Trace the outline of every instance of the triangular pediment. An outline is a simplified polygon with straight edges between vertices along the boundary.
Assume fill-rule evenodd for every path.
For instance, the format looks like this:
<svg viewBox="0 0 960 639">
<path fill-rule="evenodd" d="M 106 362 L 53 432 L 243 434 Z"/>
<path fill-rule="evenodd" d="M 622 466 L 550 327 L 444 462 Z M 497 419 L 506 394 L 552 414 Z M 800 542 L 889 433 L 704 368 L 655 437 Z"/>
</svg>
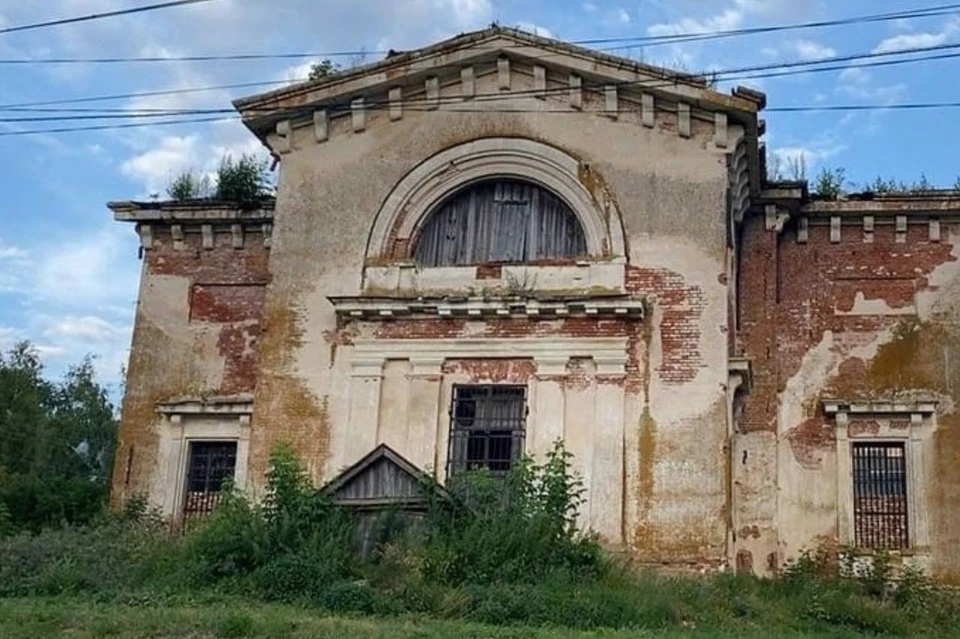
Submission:
<svg viewBox="0 0 960 639">
<path fill-rule="evenodd" d="M 335 503 L 342 506 L 363 508 L 414 507 L 426 506 L 430 498 L 430 489 L 424 472 L 391 448 L 385 444 L 381 444 L 366 456 L 345 470 L 322 489 Z"/>
<path fill-rule="evenodd" d="M 578 93 L 596 96 L 603 109 L 616 108 L 616 99 L 632 100 L 638 105 L 662 101 L 675 111 L 678 104 L 708 113 L 724 113 L 745 124 L 756 123 L 756 112 L 764 106 L 763 94 L 739 88 L 729 95 L 714 91 L 704 78 L 643 63 L 520 31 L 497 26 L 466 34 L 421 49 L 392 54 L 380 61 L 323 78 L 235 101 L 246 125 L 263 139 L 273 132 L 281 136 L 291 126 L 319 117 L 327 118 L 373 108 L 390 109 L 391 119 L 402 118 L 403 109 L 415 104 L 422 108 L 438 108 L 451 98 L 475 101 L 476 109 L 493 102 L 478 92 L 480 78 L 495 79 L 495 97 L 558 98 L 574 109 L 586 108 Z M 326 133 L 318 128 L 318 140 Z"/>
</svg>

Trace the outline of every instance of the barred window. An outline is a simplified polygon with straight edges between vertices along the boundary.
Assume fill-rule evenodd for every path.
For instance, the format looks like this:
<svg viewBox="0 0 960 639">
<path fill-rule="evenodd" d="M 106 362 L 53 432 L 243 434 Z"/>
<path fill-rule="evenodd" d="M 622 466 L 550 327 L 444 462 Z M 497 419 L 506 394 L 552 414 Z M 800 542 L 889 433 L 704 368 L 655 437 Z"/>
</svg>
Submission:
<svg viewBox="0 0 960 639">
<path fill-rule="evenodd" d="M 479 182 L 455 194 L 432 213 L 419 236 L 414 252 L 416 261 L 423 266 L 443 266 L 486 263 L 520 263 L 546 259 L 573 258 L 587 253 L 585 235 L 578 219 L 568 205 L 554 194 L 534 184 L 517 180 L 495 180 Z"/>
<path fill-rule="evenodd" d="M 905 448 L 903 443 L 877 442 L 854 442 L 853 449 L 854 512 L 855 544 L 860 548 L 882 550 L 894 550 L 908 548 L 909 542 Z"/>
<path fill-rule="evenodd" d="M 510 470 L 514 462 L 522 456 L 527 407 L 526 398 L 526 387 L 503 385 L 456 385 L 453 390 L 453 399 L 450 413 L 451 423 L 449 459 L 449 475 L 459 471 L 486 468 L 495 473 L 504 473 Z"/>
<path fill-rule="evenodd" d="M 225 484 L 234 478 L 236 462 L 237 446 L 236 441 L 195 441 L 190 443 L 186 482 L 186 493 L 184 503 L 184 519 L 201 517 L 213 511 L 219 500 Z"/>
</svg>

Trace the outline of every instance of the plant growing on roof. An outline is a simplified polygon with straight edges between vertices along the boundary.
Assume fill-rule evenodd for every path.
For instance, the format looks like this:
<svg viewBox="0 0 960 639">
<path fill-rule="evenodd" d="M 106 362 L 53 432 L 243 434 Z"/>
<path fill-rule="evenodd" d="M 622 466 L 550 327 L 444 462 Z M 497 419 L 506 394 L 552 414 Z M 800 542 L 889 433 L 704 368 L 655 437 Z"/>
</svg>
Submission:
<svg viewBox="0 0 960 639">
<path fill-rule="evenodd" d="M 814 183 L 814 192 L 821 197 L 828 199 L 836 199 L 845 193 L 845 183 L 846 185 L 845 170 L 842 166 L 835 168 L 825 168 L 820 171 Z"/>
<path fill-rule="evenodd" d="M 205 174 L 200 174 L 192 169 L 186 169 L 176 176 L 170 183 L 167 188 L 167 193 L 170 198 L 177 201 L 205 198 L 210 197 L 213 191 L 209 176 Z"/>
<path fill-rule="evenodd" d="M 214 197 L 219 200 L 232 201 L 243 205 L 255 203 L 270 192 L 267 161 L 259 159 L 252 155 L 244 154 L 236 161 L 229 155 L 224 156 L 217 171 L 217 185 Z"/>
</svg>

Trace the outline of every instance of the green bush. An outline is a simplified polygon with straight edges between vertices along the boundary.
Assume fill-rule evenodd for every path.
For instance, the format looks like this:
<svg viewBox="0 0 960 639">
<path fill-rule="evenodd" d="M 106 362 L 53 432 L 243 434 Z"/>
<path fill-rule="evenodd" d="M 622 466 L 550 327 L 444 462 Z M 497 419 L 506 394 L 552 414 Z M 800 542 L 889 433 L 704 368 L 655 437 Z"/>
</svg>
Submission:
<svg viewBox="0 0 960 639">
<path fill-rule="evenodd" d="M 312 486 L 289 447 L 281 446 L 272 453 L 267 478 L 267 492 L 262 504 L 254 504 L 240 492 L 226 491 L 211 519 L 189 536 L 189 555 L 201 581 L 210 583 L 220 579 L 254 576 L 255 587 L 262 593 L 271 585 L 298 584 L 309 574 L 343 577 L 351 574 L 354 558 L 351 551 L 352 531 L 348 517 Z M 291 585 L 277 590 L 276 599 L 296 599 Z"/>
<path fill-rule="evenodd" d="M 576 526 L 576 513 L 582 501 L 582 484 L 572 471 L 570 454 L 558 442 L 541 466 L 527 458 L 518 463 L 505 478 L 494 477 L 487 472 L 467 472 L 454 475 L 448 488 L 452 498 L 451 505 L 433 507 L 427 519 L 426 538 L 419 550 L 424 575 L 429 579 L 448 584 L 535 581 L 559 570 L 585 576 L 597 574 L 602 567 L 599 545 L 593 536 L 581 533 Z"/>
<path fill-rule="evenodd" d="M 162 578 L 174 566 L 181 565 L 175 560 L 168 560 L 171 555 L 180 556 L 177 540 L 171 539 L 165 531 L 150 524 L 146 525 L 110 521 L 104 524 L 77 529 L 67 528 L 46 530 L 38 534 L 22 533 L 0 543 L 0 596 L 54 595 L 87 592 L 119 592 L 132 589 L 157 587 L 175 580 Z"/>
<path fill-rule="evenodd" d="M 250 155 L 245 154 L 235 161 L 229 154 L 222 159 L 217 172 L 217 184 L 214 197 L 219 200 L 224 200 L 238 203 L 242 205 L 252 205 L 270 193 L 267 162 Z"/>
<path fill-rule="evenodd" d="M 202 175 L 197 173 L 192 170 L 185 170 L 175 177 L 167 187 L 167 194 L 172 200 L 183 201 L 192 199 L 209 198 L 213 190 L 210 183 L 210 178 L 206 175 Z"/>
</svg>

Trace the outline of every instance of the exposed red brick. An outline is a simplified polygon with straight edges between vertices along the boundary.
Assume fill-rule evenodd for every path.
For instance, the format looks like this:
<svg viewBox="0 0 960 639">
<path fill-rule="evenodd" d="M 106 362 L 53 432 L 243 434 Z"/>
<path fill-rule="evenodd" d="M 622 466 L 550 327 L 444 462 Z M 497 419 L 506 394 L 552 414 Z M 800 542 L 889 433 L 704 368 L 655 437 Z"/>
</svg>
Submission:
<svg viewBox="0 0 960 639">
<path fill-rule="evenodd" d="M 202 321 L 222 323 L 258 320 L 262 313 L 265 290 L 265 285 L 233 284 L 194 284 L 191 290 L 190 301 L 190 321 Z"/>
<path fill-rule="evenodd" d="M 502 265 L 498 264 L 482 264 L 476 266 L 476 279 L 480 280 L 487 279 L 500 279 L 502 275 Z"/>
<path fill-rule="evenodd" d="M 227 395 L 239 393 L 252 392 L 256 382 L 258 358 L 260 346 L 261 328 L 258 322 L 250 322 L 243 324 L 230 324 L 221 328 L 218 343 L 219 351 L 226 358 L 220 392 Z"/>
<path fill-rule="evenodd" d="M 814 416 L 788 431 L 786 435 L 796 459 L 804 468 L 816 470 L 821 467 L 824 451 L 835 448 L 836 434 L 835 425 L 826 422 L 826 418 L 822 416 Z"/>
<path fill-rule="evenodd" d="M 468 375 L 472 382 L 509 383 L 526 384 L 536 372 L 536 365 L 532 359 L 458 359 L 445 362 L 442 369 L 444 374 L 461 373 Z"/>
<path fill-rule="evenodd" d="M 849 437 L 854 437 L 866 435 L 877 435 L 880 431 L 880 423 L 873 419 L 866 419 L 859 418 L 855 419 L 851 419 L 848 428 Z"/>
</svg>

